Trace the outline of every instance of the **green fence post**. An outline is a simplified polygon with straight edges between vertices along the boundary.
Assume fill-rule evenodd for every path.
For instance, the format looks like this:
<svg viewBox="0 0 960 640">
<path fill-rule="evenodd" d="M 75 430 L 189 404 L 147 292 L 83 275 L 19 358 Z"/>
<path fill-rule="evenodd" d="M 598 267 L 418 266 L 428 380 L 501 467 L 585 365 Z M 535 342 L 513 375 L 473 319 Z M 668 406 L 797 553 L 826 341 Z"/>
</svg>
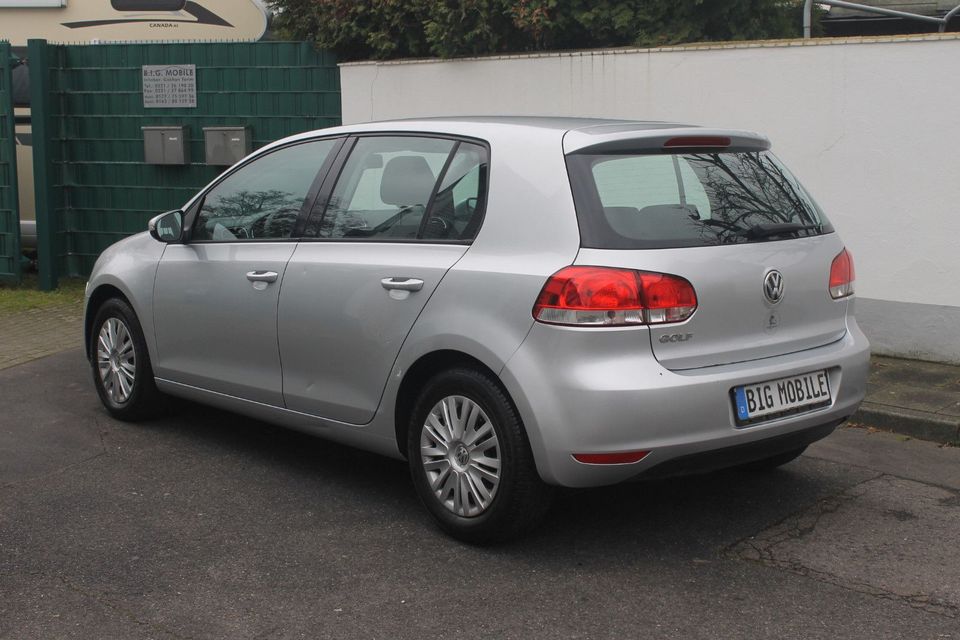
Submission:
<svg viewBox="0 0 960 640">
<path fill-rule="evenodd" d="M 55 253 L 55 221 L 53 184 L 52 179 L 54 174 L 52 162 L 50 72 L 47 41 L 42 39 L 29 39 L 28 44 L 28 57 L 31 98 L 31 112 L 33 151 L 39 273 L 39 289 L 49 291 L 57 288 L 57 257 Z"/>
<path fill-rule="evenodd" d="M 11 240 L 9 247 L 12 263 L 10 273 L 3 273 L 3 279 L 19 285 L 21 274 L 19 198 L 18 189 L 15 120 L 12 75 L 12 56 L 9 42 L 0 42 L 0 86 L 6 99 L 0 105 L 0 117 L 4 122 L 3 129 L 7 134 L 5 141 L 6 149 L 0 152 L 0 159 L 7 157 L 9 169 L 8 173 L 10 184 L 6 187 L 11 215 L 9 233 Z M 7 208 L 0 201 L 0 209 Z"/>
</svg>

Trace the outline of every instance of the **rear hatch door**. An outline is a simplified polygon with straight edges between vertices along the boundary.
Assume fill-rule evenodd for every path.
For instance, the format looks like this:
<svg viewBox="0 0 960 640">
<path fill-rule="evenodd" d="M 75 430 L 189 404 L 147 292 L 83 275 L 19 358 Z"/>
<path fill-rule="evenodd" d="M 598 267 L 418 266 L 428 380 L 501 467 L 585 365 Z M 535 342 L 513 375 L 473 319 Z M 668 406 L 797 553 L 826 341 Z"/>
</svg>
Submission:
<svg viewBox="0 0 960 640">
<path fill-rule="evenodd" d="M 816 347 L 838 340 L 845 334 L 848 298 L 833 299 L 828 288 L 832 261 L 843 251 L 842 242 L 809 194 L 770 151 L 767 139 L 748 132 L 705 130 L 692 127 L 632 131 L 620 124 L 615 130 L 570 131 L 564 141 L 581 236 L 578 264 L 616 267 L 672 274 L 686 278 L 696 290 L 698 305 L 694 314 L 684 322 L 649 326 L 652 346 L 658 360 L 669 369 L 689 369 L 769 357 Z"/>
</svg>

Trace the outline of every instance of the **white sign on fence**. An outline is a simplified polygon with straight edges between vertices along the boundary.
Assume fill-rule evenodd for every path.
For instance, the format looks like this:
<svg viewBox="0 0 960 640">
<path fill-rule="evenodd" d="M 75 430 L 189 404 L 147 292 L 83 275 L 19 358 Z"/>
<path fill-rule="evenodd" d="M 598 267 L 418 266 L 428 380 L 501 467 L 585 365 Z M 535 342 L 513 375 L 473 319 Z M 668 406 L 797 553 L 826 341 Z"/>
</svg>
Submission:
<svg viewBox="0 0 960 640">
<path fill-rule="evenodd" d="M 143 108 L 195 108 L 197 104 L 196 73 L 196 66 L 192 64 L 186 65 L 142 65 L 143 97 Z"/>
</svg>

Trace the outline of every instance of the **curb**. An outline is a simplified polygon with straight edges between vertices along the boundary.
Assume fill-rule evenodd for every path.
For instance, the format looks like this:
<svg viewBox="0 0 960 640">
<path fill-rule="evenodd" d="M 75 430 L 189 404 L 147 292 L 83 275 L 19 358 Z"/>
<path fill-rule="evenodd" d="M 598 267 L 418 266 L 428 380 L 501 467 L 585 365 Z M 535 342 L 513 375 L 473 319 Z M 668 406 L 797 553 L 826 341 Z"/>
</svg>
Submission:
<svg viewBox="0 0 960 640">
<path fill-rule="evenodd" d="M 908 409 L 864 401 L 858 411 L 850 417 L 850 421 L 909 436 L 917 439 L 952 445 L 960 444 L 960 417 L 950 416 Z"/>
</svg>

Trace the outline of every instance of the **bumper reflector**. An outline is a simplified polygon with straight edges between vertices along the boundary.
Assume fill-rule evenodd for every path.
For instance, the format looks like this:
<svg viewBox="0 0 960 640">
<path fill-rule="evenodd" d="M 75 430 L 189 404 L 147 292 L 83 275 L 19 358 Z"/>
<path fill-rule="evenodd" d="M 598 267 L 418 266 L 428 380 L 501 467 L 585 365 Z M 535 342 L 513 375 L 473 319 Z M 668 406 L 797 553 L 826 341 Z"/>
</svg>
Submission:
<svg viewBox="0 0 960 640">
<path fill-rule="evenodd" d="M 648 455 L 649 451 L 634 451 L 632 452 L 600 453 L 584 453 L 572 454 L 573 458 L 579 462 L 587 464 L 629 464 L 638 462 Z"/>
</svg>

